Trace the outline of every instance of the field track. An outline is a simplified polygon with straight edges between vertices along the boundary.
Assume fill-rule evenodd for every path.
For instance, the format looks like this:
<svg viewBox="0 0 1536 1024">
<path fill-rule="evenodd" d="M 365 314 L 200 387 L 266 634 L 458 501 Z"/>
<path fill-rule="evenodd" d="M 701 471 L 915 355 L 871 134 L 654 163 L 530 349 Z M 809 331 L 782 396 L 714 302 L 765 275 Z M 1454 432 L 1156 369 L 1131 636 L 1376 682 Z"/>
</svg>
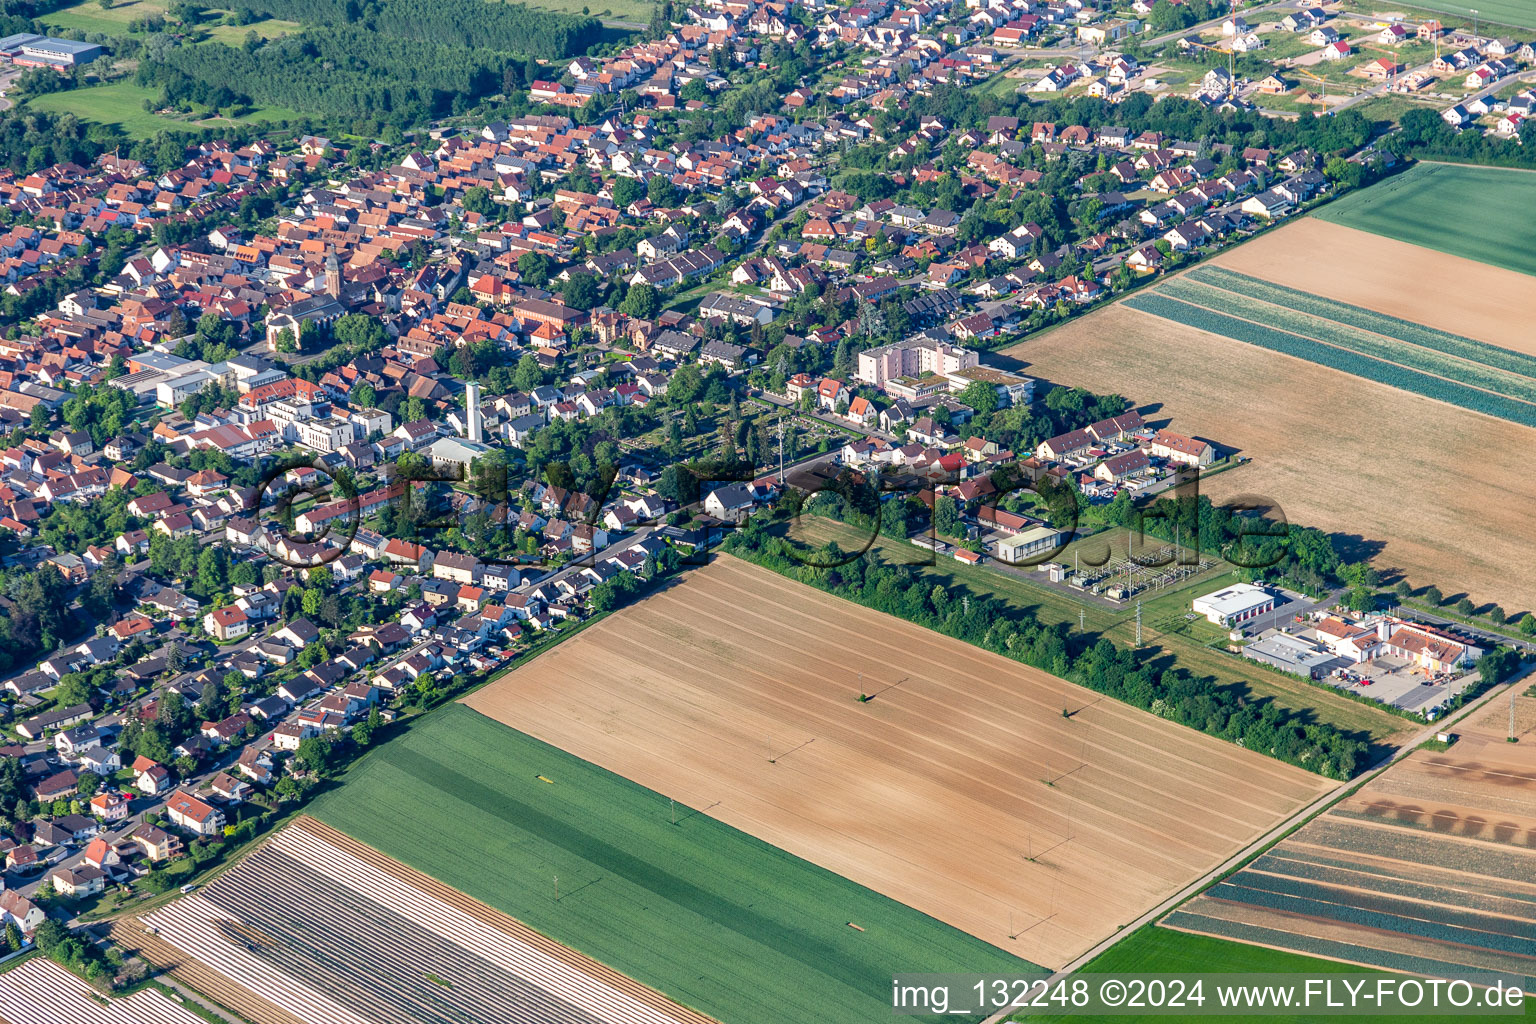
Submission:
<svg viewBox="0 0 1536 1024">
<path fill-rule="evenodd" d="M 642 985 L 531 930 L 511 918 L 386 857 L 315 820 L 303 816 L 208 887 L 144 917 L 155 936 L 124 929 L 119 941 L 133 940 L 153 963 L 171 967 L 175 976 L 256 1020 L 308 1024 L 435 1024 L 469 1017 L 486 1024 L 714 1024 L 709 1017 L 682 1008 Z"/>
<path fill-rule="evenodd" d="M 1063 963 L 1332 785 L 1322 778 L 1183 728 L 1002 657 L 814 590 L 725 555 L 672 588 L 624 610 L 466 699 L 471 707 L 786 850 L 1036 963 Z M 856 701 L 861 685 L 875 700 Z"/>
</svg>

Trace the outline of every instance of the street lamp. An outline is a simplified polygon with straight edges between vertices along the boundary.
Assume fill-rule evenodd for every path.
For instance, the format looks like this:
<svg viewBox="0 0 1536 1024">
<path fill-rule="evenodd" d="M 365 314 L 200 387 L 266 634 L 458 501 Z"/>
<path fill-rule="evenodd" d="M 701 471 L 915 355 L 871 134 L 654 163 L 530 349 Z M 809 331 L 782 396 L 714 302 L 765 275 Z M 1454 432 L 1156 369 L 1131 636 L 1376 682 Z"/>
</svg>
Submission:
<svg viewBox="0 0 1536 1024">
<path fill-rule="evenodd" d="M 1474 39 L 1478 36 L 1477 19 L 1479 13 L 1478 9 L 1469 9 L 1474 19 Z"/>
</svg>

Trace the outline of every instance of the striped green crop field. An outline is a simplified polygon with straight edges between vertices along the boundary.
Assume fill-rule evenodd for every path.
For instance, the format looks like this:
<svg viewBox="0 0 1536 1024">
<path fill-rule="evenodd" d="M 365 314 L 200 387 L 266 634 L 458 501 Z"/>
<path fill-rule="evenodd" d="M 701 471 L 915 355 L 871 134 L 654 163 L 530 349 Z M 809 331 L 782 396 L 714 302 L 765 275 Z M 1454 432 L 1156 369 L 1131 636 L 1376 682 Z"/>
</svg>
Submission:
<svg viewBox="0 0 1536 1024">
<path fill-rule="evenodd" d="M 1124 300 L 1126 306 L 1164 319 L 1312 362 L 1425 397 L 1536 428 L 1536 405 L 1504 392 L 1494 393 L 1466 381 L 1480 378 L 1476 364 L 1458 361 L 1459 367 L 1441 363 L 1441 369 L 1458 369 L 1457 375 L 1429 373 L 1410 364 L 1423 362 L 1422 349 L 1409 352 L 1388 349 L 1390 356 L 1371 354 L 1339 345 L 1337 332 L 1328 330 L 1329 322 L 1317 320 L 1312 330 L 1323 337 L 1298 334 L 1286 328 L 1266 325 L 1281 319 L 1272 313 L 1266 314 L 1266 323 L 1258 323 L 1164 294 L 1163 287 Z M 1399 349 L 1415 349 L 1405 345 Z"/>
<path fill-rule="evenodd" d="M 1311 214 L 1319 219 L 1510 270 L 1536 275 L 1536 248 L 1527 243 L 1536 230 L 1536 174 L 1524 170 L 1422 162 L 1403 172 L 1327 204 Z M 1536 7 L 1527 0 L 1517 0 L 1525 9 Z"/>
<path fill-rule="evenodd" d="M 1274 305 L 1177 277 L 1158 290 L 1160 294 L 1212 310 L 1249 320 L 1377 359 L 1453 380 L 1527 402 L 1536 403 L 1536 376 L 1494 369 L 1480 362 L 1449 355 L 1439 351 L 1401 342 L 1280 306 Z"/>
<path fill-rule="evenodd" d="M 1536 378 L 1536 357 L 1484 342 L 1443 331 L 1376 311 L 1274 283 L 1216 266 L 1201 266 L 1183 276 L 1229 291 L 1332 321 L 1521 375 Z"/>
<path fill-rule="evenodd" d="M 310 808 L 312 815 L 358 840 L 520 920 L 538 931 L 726 1024 L 783 1024 L 787 1022 L 884 1022 L 892 1019 L 891 979 L 894 972 L 980 973 L 1036 977 L 1043 969 L 689 808 L 671 809 L 667 798 L 455 703 L 416 723 L 409 732 L 368 754 Z"/>
<path fill-rule="evenodd" d="M 1400 389 L 1529 426 L 1536 426 L 1536 357 L 1218 267 L 1198 267 L 1125 302 L 1133 309 L 1307 360 Z"/>
</svg>

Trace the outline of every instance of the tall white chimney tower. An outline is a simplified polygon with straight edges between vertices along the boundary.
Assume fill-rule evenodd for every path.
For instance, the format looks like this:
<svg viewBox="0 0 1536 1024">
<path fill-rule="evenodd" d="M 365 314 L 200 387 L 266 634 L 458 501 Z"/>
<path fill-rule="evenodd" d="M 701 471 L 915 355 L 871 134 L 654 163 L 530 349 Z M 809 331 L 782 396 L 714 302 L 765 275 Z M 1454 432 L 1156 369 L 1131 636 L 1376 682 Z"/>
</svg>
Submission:
<svg viewBox="0 0 1536 1024">
<path fill-rule="evenodd" d="M 480 387 L 478 383 L 471 382 L 466 385 L 466 407 L 467 439 L 476 442 L 482 442 L 482 429 L 480 403 Z"/>
</svg>

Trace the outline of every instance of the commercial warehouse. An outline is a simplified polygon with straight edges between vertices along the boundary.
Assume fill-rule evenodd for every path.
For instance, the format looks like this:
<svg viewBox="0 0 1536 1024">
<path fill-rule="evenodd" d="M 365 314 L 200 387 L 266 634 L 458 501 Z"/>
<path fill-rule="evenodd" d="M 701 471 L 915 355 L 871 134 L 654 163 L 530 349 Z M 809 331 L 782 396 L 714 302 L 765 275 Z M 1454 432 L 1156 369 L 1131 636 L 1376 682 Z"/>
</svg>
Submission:
<svg viewBox="0 0 1536 1024">
<path fill-rule="evenodd" d="M 52 67 L 58 70 L 67 70 L 75 66 L 88 63 L 104 55 L 105 50 L 101 45 L 42 36 L 34 33 L 20 33 L 0 39 L 0 57 L 20 67 Z"/>
<path fill-rule="evenodd" d="M 1239 583 L 1193 600 L 1193 611 L 1203 615 L 1213 624 L 1228 627 L 1236 625 L 1273 610 L 1275 606 L 1275 598 L 1262 588 L 1251 584 Z"/>
</svg>

